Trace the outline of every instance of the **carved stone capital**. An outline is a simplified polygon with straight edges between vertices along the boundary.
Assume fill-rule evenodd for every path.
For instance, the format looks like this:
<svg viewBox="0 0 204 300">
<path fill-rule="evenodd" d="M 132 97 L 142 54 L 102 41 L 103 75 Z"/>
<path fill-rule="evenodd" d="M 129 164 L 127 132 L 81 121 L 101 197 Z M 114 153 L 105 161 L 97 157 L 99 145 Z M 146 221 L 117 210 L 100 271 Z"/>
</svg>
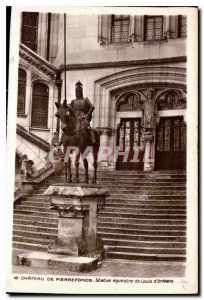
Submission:
<svg viewBox="0 0 204 300">
<path fill-rule="evenodd" d="M 152 143 L 154 140 L 154 135 L 152 130 L 148 131 L 147 131 L 143 133 L 143 137 L 145 142 L 147 142 Z"/>
<path fill-rule="evenodd" d="M 105 208 L 105 204 L 98 204 L 97 207 L 97 212 L 98 214 L 100 210 Z"/>
<path fill-rule="evenodd" d="M 97 131 L 98 130 L 100 135 L 106 135 L 110 136 L 114 135 L 115 131 L 115 130 L 109 127 L 97 127 Z"/>
<path fill-rule="evenodd" d="M 80 205 L 75 205 L 69 204 L 71 205 L 65 204 L 61 204 L 51 203 L 50 208 L 50 209 L 55 210 L 57 210 L 59 214 L 59 217 L 73 218 L 82 218 L 84 213 L 85 208 L 84 208 Z"/>
</svg>

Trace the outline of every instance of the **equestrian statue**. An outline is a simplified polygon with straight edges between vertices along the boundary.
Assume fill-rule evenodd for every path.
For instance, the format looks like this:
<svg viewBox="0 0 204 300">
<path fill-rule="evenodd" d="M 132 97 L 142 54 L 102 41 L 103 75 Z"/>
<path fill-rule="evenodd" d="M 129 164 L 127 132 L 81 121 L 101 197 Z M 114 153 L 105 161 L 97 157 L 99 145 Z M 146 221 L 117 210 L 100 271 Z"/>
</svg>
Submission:
<svg viewBox="0 0 204 300">
<path fill-rule="evenodd" d="M 90 126 L 94 109 L 94 107 L 88 98 L 83 98 L 83 88 L 82 84 L 79 80 L 75 85 L 76 99 L 72 100 L 70 104 L 67 104 L 67 100 L 64 100 L 63 103 L 54 102 L 57 108 L 57 113 L 54 115 L 61 120 L 61 128 L 62 132 L 61 139 L 58 145 L 63 145 L 63 149 L 65 160 L 65 172 L 66 180 L 70 183 L 72 182 L 71 163 L 70 157 L 66 158 L 66 153 L 67 147 L 75 147 L 80 151 L 77 151 L 75 158 L 75 166 L 76 170 L 75 177 L 75 182 L 79 184 L 79 160 L 85 152 L 86 149 L 91 149 L 93 157 L 93 161 L 94 175 L 92 181 L 93 184 L 96 184 L 97 170 L 97 165 L 98 155 L 100 144 L 100 137 L 98 131 Z M 88 166 L 88 162 L 87 157 L 83 156 L 83 161 L 85 172 L 85 183 L 89 183 Z"/>
</svg>

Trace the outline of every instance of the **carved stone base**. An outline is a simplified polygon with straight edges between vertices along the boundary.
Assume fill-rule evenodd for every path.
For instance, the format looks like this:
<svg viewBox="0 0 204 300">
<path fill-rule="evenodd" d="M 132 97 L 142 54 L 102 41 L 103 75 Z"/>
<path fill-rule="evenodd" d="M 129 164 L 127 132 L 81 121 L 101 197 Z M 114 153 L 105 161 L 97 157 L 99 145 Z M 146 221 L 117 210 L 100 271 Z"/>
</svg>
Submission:
<svg viewBox="0 0 204 300">
<path fill-rule="evenodd" d="M 102 256 L 103 248 L 102 240 L 97 235 L 97 215 L 99 210 L 104 207 L 107 194 L 106 190 L 100 186 L 68 184 L 56 184 L 49 187 L 45 193 L 50 195 L 50 208 L 58 211 L 58 237 L 56 241 L 49 246 L 48 253 L 63 254 L 74 256 L 90 256 L 95 257 Z"/>
</svg>

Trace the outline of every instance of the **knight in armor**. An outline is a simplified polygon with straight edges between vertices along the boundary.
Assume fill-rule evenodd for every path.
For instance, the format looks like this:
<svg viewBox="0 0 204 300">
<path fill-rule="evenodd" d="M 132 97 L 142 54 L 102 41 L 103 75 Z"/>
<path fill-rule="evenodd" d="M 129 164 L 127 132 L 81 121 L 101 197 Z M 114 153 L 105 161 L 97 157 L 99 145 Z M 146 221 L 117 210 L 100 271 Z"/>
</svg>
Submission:
<svg viewBox="0 0 204 300">
<path fill-rule="evenodd" d="M 96 143 L 95 134 L 94 130 L 90 127 L 90 123 L 92 119 L 92 114 L 95 108 L 87 97 L 85 99 L 83 96 L 83 87 L 81 82 L 79 81 L 78 81 L 75 86 L 76 99 L 72 100 L 71 102 L 68 106 L 68 108 L 70 112 L 74 112 L 75 115 L 82 128 L 88 129 L 86 130 L 90 132 L 91 138 L 93 143 Z"/>
</svg>

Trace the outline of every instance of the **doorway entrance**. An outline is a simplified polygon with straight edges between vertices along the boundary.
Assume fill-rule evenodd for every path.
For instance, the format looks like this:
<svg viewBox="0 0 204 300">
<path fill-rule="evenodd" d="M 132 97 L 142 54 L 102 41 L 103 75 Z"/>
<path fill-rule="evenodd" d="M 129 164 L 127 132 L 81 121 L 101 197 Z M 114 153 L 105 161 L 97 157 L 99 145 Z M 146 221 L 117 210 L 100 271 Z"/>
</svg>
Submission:
<svg viewBox="0 0 204 300">
<path fill-rule="evenodd" d="M 141 118 L 131 118 L 125 119 L 126 118 L 122 119 L 121 118 L 120 124 L 117 130 L 117 145 L 119 148 L 119 152 L 123 152 L 128 149 L 129 149 L 129 154 L 126 161 L 122 160 L 124 159 L 124 155 L 120 155 L 116 163 L 116 169 L 133 170 L 143 170 L 143 157 L 144 151 L 141 149 L 143 145 L 142 132 L 141 122 Z M 140 149 L 138 156 L 138 161 L 132 161 L 134 157 L 136 147 L 139 151 L 138 146 Z"/>
<path fill-rule="evenodd" d="M 160 123 L 156 130 L 156 146 L 155 165 L 157 170 L 181 170 L 186 168 L 186 126 L 183 120 L 183 117 L 165 117 L 160 119 Z"/>
</svg>

